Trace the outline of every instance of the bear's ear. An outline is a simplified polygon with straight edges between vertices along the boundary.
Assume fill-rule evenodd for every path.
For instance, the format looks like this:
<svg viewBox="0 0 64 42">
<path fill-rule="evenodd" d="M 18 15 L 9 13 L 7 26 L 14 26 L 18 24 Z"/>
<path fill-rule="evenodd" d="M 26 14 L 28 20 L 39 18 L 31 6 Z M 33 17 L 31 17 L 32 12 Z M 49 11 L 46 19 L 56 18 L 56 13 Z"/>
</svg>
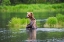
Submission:
<svg viewBox="0 0 64 42">
<path fill-rule="evenodd" d="M 29 12 L 32 14 L 33 14 L 33 12 Z"/>
<path fill-rule="evenodd" d="M 33 17 L 33 13 L 31 11 L 30 15 L 31 13 L 31 17 Z"/>
<path fill-rule="evenodd" d="M 31 13 L 31 18 L 34 19 L 35 19 L 32 11 Z"/>
</svg>

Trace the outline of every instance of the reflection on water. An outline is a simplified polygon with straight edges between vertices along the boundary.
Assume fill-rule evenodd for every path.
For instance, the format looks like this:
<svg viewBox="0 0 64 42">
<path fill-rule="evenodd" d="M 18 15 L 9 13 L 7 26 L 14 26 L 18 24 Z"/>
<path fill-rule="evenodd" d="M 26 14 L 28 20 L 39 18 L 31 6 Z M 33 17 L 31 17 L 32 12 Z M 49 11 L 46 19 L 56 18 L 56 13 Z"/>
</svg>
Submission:
<svg viewBox="0 0 64 42">
<path fill-rule="evenodd" d="M 38 28 L 37 31 L 37 40 L 33 41 L 36 42 L 64 42 L 64 29 L 60 29 L 50 28 Z M 25 29 L 18 29 L 20 30 L 16 32 L 15 30 L 13 31 L 3 28 L 0 28 L 0 42 L 28 42 L 27 37 L 28 39 L 28 36 Z M 31 39 L 30 41 L 32 41 Z"/>
</svg>

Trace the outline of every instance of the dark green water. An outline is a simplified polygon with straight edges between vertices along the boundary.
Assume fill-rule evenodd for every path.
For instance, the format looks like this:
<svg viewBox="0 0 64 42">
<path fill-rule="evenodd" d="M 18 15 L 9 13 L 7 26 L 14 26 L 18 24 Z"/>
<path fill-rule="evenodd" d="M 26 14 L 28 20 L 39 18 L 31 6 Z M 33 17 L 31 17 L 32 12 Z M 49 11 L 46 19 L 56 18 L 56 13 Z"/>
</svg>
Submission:
<svg viewBox="0 0 64 42">
<path fill-rule="evenodd" d="M 37 31 L 37 35 L 36 33 L 37 37 L 36 42 L 64 42 L 64 29 L 57 29 L 51 28 L 53 29 L 47 28 L 38 28 Z M 19 31 L 14 31 L 16 30 L 12 31 L 8 29 L 3 28 L 3 30 L 1 27 L 0 32 L 0 42 L 28 42 L 27 37 L 28 39 L 28 36 L 25 29 L 19 29 Z"/>
</svg>

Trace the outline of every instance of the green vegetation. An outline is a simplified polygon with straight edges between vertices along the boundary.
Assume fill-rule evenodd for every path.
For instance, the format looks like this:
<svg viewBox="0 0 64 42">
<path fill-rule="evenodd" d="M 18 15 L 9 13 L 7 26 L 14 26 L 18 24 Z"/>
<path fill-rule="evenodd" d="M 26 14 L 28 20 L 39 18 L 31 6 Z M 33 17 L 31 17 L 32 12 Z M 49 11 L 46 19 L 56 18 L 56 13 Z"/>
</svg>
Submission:
<svg viewBox="0 0 64 42">
<path fill-rule="evenodd" d="M 2 5 L 10 5 L 10 3 L 11 5 L 10 0 L 2 0 L 1 6 Z"/>
<path fill-rule="evenodd" d="M 44 3 L 48 4 L 52 3 L 50 4 L 57 3 L 63 3 L 64 1 L 64 0 L 0 0 L 0 4 L 3 5 L 8 5 L 12 4 L 10 5 L 21 4 L 36 4 L 40 3 L 40 4 Z"/>
<path fill-rule="evenodd" d="M 58 20 L 58 24 L 60 24 L 63 29 L 64 25 L 64 15 L 60 14 L 57 14 L 56 16 Z"/>
<path fill-rule="evenodd" d="M 52 28 L 53 26 L 53 28 L 57 26 L 55 25 L 59 22 L 58 21 L 56 17 L 49 17 L 46 22 L 44 26 L 44 27 L 48 27 Z"/>
<path fill-rule="evenodd" d="M 47 21 L 47 24 L 51 27 L 55 27 L 53 26 L 57 24 L 57 22 L 58 22 L 56 17 L 49 17 Z"/>
<path fill-rule="evenodd" d="M 18 30 L 20 28 L 25 28 L 27 24 L 28 22 L 29 24 L 29 20 L 24 18 L 23 19 L 15 17 L 14 17 L 9 21 L 9 25 L 8 23 L 10 29 L 14 30 L 14 29 Z"/>
<path fill-rule="evenodd" d="M 36 12 L 57 12 L 62 11 L 63 13 L 64 9 L 63 11 L 64 7 L 64 3 L 60 3 L 62 4 L 21 4 L 13 6 L 0 6 L 0 12 L 25 12 L 29 11 Z"/>
<path fill-rule="evenodd" d="M 49 17 L 47 20 L 45 25 L 43 26 L 46 27 L 55 27 L 60 28 L 64 28 L 64 15 L 60 14 L 57 14 L 56 17 Z"/>
<path fill-rule="evenodd" d="M 47 19 L 45 18 L 56 16 L 58 13 L 63 14 L 64 14 L 64 3 L 60 3 L 62 4 L 21 4 L 13 6 L 0 6 L 0 20 L 4 22 L 1 22 L 2 25 L 1 26 L 1 27 L 5 27 L 8 23 L 8 21 L 12 20 L 11 19 L 11 18 L 16 17 L 21 18 L 25 18 L 28 11 L 30 11 L 34 12 L 34 15 L 36 19 Z M 39 22 L 38 26 L 39 28 L 42 24 L 43 23 Z M 4 23 L 5 26 L 2 26 Z M 40 24 L 40 25 L 39 26 L 39 24 Z"/>
</svg>

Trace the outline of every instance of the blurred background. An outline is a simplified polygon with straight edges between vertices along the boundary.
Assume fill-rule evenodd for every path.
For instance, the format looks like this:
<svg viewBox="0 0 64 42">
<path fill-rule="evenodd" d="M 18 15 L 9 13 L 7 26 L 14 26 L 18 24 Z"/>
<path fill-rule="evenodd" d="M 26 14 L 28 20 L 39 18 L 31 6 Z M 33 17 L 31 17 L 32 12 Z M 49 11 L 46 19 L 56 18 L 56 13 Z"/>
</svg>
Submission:
<svg viewBox="0 0 64 42">
<path fill-rule="evenodd" d="M 22 40 L 26 40 L 28 35 L 26 35 L 26 31 L 25 28 L 28 23 L 29 23 L 29 19 L 26 18 L 27 12 L 33 12 L 34 15 L 36 19 L 37 23 L 37 29 L 38 27 L 37 34 L 37 40 L 44 40 L 42 41 L 38 41 L 41 42 L 64 42 L 64 0 L 0 0 L 0 42 L 25 42 Z"/>
</svg>

